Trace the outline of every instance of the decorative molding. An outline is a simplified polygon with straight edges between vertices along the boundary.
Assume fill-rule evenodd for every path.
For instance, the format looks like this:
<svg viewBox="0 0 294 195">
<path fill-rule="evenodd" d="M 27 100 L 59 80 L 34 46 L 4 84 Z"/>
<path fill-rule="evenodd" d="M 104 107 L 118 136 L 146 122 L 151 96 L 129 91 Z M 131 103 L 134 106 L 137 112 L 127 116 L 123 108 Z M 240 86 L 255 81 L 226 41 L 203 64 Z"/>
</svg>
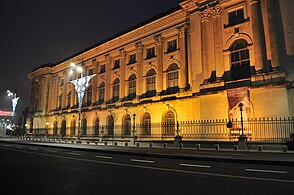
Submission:
<svg viewBox="0 0 294 195">
<path fill-rule="evenodd" d="M 220 4 L 217 4 L 217 5 L 211 8 L 211 13 L 213 18 L 216 17 L 223 15 L 222 14 L 222 8 Z"/>
<path fill-rule="evenodd" d="M 144 47 L 144 46 L 141 42 L 137 42 L 135 45 L 137 50 L 137 52 L 142 52 Z"/>
<path fill-rule="evenodd" d="M 164 39 L 161 34 L 156 35 L 154 36 L 154 40 L 155 40 L 157 45 L 162 45 L 164 41 Z"/>
<path fill-rule="evenodd" d="M 207 8 L 202 11 L 199 12 L 199 16 L 200 16 L 201 23 L 209 21 L 209 20 L 211 16 L 211 10 L 208 6 L 207 4 Z"/>
<path fill-rule="evenodd" d="M 186 35 L 186 33 L 189 33 L 190 26 L 189 23 L 185 23 L 184 25 L 177 28 L 178 29 L 178 33 L 180 38 L 184 38 Z"/>
</svg>

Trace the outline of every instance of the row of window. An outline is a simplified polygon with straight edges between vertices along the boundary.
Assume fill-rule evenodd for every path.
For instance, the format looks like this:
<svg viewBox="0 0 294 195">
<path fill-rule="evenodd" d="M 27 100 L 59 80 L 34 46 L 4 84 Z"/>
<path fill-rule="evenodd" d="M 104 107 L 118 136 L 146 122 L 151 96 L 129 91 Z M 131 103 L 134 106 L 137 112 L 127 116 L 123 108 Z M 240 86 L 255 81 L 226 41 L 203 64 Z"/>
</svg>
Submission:
<svg viewBox="0 0 294 195">
<path fill-rule="evenodd" d="M 115 125 L 113 116 L 111 114 L 106 120 L 107 124 L 102 127 L 100 123 L 98 116 L 94 121 L 92 132 L 93 133 L 89 133 L 88 130 L 87 119 L 83 118 L 81 122 L 81 135 L 84 136 L 88 134 L 91 135 L 114 135 L 114 129 L 119 128 Z M 169 111 L 169 112 L 165 114 L 163 122 L 161 125 L 162 129 L 162 135 L 171 136 L 175 135 L 175 116 L 173 112 Z M 145 136 L 152 136 L 152 127 L 157 127 L 156 125 L 151 123 L 151 117 L 149 113 L 145 113 L 143 117 L 142 123 L 136 125 L 137 130 L 137 134 Z M 124 116 L 122 124 L 118 126 L 120 126 L 122 135 L 128 136 L 132 135 L 132 121 L 131 116 L 128 114 Z M 75 136 L 77 133 L 76 120 L 73 118 L 69 132 L 66 132 L 66 120 L 62 121 L 60 129 L 60 134 L 63 136 L 68 135 Z M 53 130 L 53 135 L 58 135 L 58 122 L 55 120 Z"/>
<path fill-rule="evenodd" d="M 146 77 L 146 90 L 145 97 L 150 97 L 155 95 L 156 89 L 156 72 L 153 68 L 147 72 L 145 79 Z M 173 89 L 178 87 L 178 65 L 176 64 L 171 64 L 168 69 L 167 72 L 167 88 L 169 89 Z M 135 98 L 137 94 L 137 78 L 135 74 L 133 74 L 129 77 L 128 82 L 128 91 L 127 100 L 131 100 Z M 119 100 L 120 88 L 120 79 L 116 78 L 111 85 L 112 87 L 112 95 L 111 100 L 107 103 L 113 103 Z M 97 89 L 98 93 L 98 100 L 95 104 L 101 104 L 105 102 L 105 89 L 106 85 L 103 81 L 98 87 Z M 86 99 L 85 104 L 88 105 L 92 104 L 92 95 L 93 95 L 92 91 L 93 89 L 91 84 L 87 89 L 86 92 Z M 69 108 L 71 104 L 71 92 L 68 92 L 67 97 L 67 108 Z M 62 109 L 62 93 L 58 98 L 58 107 Z M 76 99 L 76 105 L 77 103 L 77 97 Z"/>
</svg>

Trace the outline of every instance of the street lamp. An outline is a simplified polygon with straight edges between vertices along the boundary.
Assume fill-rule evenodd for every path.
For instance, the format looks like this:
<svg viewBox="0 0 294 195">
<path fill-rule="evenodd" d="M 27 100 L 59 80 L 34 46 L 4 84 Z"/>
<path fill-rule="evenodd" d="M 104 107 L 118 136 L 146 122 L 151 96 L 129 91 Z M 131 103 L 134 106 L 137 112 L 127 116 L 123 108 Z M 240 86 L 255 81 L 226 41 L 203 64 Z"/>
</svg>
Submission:
<svg viewBox="0 0 294 195">
<path fill-rule="evenodd" d="M 82 109 L 82 102 L 85 92 L 86 88 L 89 86 L 89 82 L 96 74 L 91 75 L 83 77 L 83 70 L 82 66 L 78 66 L 74 63 L 71 63 L 70 66 L 71 68 L 69 74 L 73 74 L 75 70 L 80 73 L 80 78 L 77 79 L 70 82 L 74 84 L 75 88 L 78 98 L 78 107 L 79 105 L 78 113 L 79 111 L 78 120 L 78 131 L 77 142 L 80 142 L 81 126 L 81 119 L 80 117 Z"/>
<path fill-rule="evenodd" d="M 12 121 L 14 119 L 15 113 L 16 108 L 18 100 L 19 100 L 19 97 L 15 97 L 17 96 L 16 93 L 17 92 L 13 92 L 9 90 L 7 90 L 7 95 L 10 96 L 8 97 L 13 96 L 12 103 Z"/>
<path fill-rule="evenodd" d="M 45 138 L 47 138 L 48 134 L 49 121 L 46 121 L 46 131 Z"/>
<path fill-rule="evenodd" d="M 135 133 L 136 135 L 136 129 L 135 122 L 136 114 L 133 114 L 133 131 L 132 129 L 133 136 L 133 140 L 134 138 L 133 143 L 135 144 L 136 137 Z"/>
<path fill-rule="evenodd" d="M 245 106 L 241 103 L 239 103 L 238 107 L 240 108 L 241 120 L 241 128 L 242 134 L 240 135 L 244 136 L 244 132 L 243 123 L 243 115 L 242 114 L 243 110 L 243 106 Z"/>
</svg>

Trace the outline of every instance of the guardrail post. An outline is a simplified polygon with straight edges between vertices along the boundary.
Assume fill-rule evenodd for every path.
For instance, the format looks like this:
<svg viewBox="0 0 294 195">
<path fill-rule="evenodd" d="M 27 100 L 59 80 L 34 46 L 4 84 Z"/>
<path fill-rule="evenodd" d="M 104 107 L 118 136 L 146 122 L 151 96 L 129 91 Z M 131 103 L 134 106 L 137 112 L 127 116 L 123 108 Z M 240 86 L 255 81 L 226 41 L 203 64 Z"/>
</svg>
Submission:
<svg viewBox="0 0 294 195">
<path fill-rule="evenodd" d="M 215 144 L 215 150 L 219 150 L 219 144 Z"/>
<path fill-rule="evenodd" d="M 183 147 L 183 143 L 181 143 L 178 145 L 180 146 L 178 147 L 182 149 Z"/>
<path fill-rule="evenodd" d="M 200 150 L 199 149 L 201 148 L 201 145 L 200 144 L 196 144 L 196 149 Z"/>
<path fill-rule="evenodd" d="M 287 152 L 288 150 L 288 146 L 283 146 L 283 152 Z"/>
<path fill-rule="evenodd" d="M 104 142 L 105 147 L 107 144 L 107 142 Z"/>
<path fill-rule="evenodd" d="M 114 142 L 114 145 L 117 146 L 117 142 Z"/>
<path fill-rule="evenodd" d="M 149 147 L 153 147 L 153 143 L 149 143 Z"/>
<path fill-rule="evenodd" d="M 167 143 L 163 143 L 163 148 L 166 148 L 167 147 Z"/>
<path fill-rule="evenodd" d="M 234 151 L 238 151 L 238 145 L 234 145 Z"/>
<path fill-rule="evenodd" d="M 140 143 L 137 142 L 136 145 L 138 147 L 140 147 Z"/>
<path fill-rule="evenodd" d="M 128 142 L 125 142 L 125 146 L 127 147 L 128 146 Z"/>
<path fill-rule="evenodd" d="M 259 152 L 263 151 L 263 146 L 262 145 L 258 145 L 258 151 L 261 151 Z"/>
</svg>

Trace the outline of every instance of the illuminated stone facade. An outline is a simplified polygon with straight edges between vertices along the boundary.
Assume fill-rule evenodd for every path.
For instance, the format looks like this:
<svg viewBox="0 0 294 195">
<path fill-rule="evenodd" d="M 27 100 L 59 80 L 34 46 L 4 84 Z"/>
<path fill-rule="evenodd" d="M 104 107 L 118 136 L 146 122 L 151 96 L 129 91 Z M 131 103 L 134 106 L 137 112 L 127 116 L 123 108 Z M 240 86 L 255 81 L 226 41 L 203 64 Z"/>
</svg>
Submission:
<svg viewBox="0 0 294 195">
<path fill-rule="evenodd" d="M 131 124 L 144 124 L 177 121 L 212 120 L 238 117 L 236 107 L 240 102 L 244 102 L 244 118 L 275 117 L 294 117 L 294 91 L 293 87 L 294 75 L 294 45 L 293 0 L 185 0 L 178 7 L 152 20 L 104 42 L 98 44 L 58 63 L 45 65 L 34 70 L 29 76 L 32 82 L 31 101 L 30 110 L 33 114 L 28 119 L 28 133 L 44 134 L 44 129 L 48 129 L 48 135 L 60 135 L 68 137 L 77 135 L 78 119 L 77 96 L 73 85 L 68 81 L 79 78 L 78 75 L 69 76 L 71 62 L 83 65 L 85 75 L 96 74 L 86 92 L 81 115 L 82 136 L 99 136 L 104 125 L 105 135 L 129 135 Z M 155 129 L 146 129 L 142 128 L 137 130 L 137 134 L 149 134 L 160 135 L 162 131 Z"/>
</svg>

